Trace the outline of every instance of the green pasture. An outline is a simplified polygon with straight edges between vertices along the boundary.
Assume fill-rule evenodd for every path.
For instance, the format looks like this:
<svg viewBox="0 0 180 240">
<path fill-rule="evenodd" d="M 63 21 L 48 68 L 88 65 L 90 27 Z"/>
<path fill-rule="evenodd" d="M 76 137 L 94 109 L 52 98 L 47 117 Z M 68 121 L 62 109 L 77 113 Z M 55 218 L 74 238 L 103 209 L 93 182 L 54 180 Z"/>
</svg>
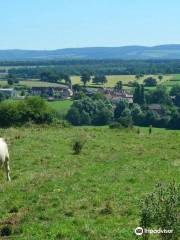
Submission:
<svg viewBox="0 0 180 240">
<path fill-rule="evenodd" d="M 8 183 L 0 171 L 0 229 L 8 228 L 10 236 L 3 239 L 26 240 L 53 240 L 57 239 L 70 240 L 130 240 L 137 239 L 132 231 L 139 225 L 140 203 L 147 193 L 152 192 L 157 182 L 168 183 L 173 180 L 180 182 L 180 131 L 174 131 L 154 128 L 150 136 L 147 128 L 140 128 L 140 135 L 134 130 L 113 130 L 106 127 L 77 127 L 63 128 L 59 126 L 43 127 L 32 126 L 19 128 L 0 129 L 0 135 L 6 139 L 9 145 L 12 182 Z M 81 139 L 85 144 L 80 155 L 74 155 L 72 145 L 76 139 Z M 156 234 L 153 239 L 158 239 Z"/>
<path fill-rule="evenodd" d="M 30 79 L 28 80 L 20 81 L 17 85 L 16 83 L 16 87 L 18 85 L 20 85 L 28 87 L 57 87 L 61 85 L 57 83 L 45 82 L 41 81 L 37 79 Z M 7 85 L 7 81 L 1 80 L 0 81 L 0 86 L 5 86 Z"/>
</svg>

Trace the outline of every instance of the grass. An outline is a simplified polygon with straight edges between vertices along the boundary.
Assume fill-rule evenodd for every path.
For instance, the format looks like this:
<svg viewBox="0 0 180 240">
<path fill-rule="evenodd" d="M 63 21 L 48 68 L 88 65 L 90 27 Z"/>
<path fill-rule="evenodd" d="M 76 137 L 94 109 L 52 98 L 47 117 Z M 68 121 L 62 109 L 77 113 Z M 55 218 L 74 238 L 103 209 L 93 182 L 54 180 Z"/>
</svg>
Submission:
<svg viewBox="0 0 180 240">
<path fill-rule="evenodd" d="M 69 100 L 62 100 L 60 101 L 47 101 L 47 103 L 50 107 L 56 111 L 59 117 L 63 118 L 67 113 L 70 108 L 71 104 L 72 106 L 73 101 Z M 10 103 L 15 103 L 19 101 L 22 101 L 20 100 L 8 99 L 3 102 Z"/>
<path fill-rule="evenodd" d="M 107 76 L 107 78 L 108 82 L 104 85 L 107 87 L 114 87 L 116 83 L 116 82 L 121 81 L 123 82 L 123 84 L 127 85 L 129 81 L 136 81 L 135 75 L 110 75 L 112 76 Z M 150 76 L 154 77 L 159 81 L 157 82 L 162 83 L 168 81 L 170 78 L 171 80 L 172 75 L 164 75 L 163 80 L 161 82 L 158 80 L 158 76 L 156 75 L 145 75 L 145 76 L 139 79 L 138 81 L 139 83 L 143 83 L 144 79 Z M 80 77 L 78 76 L 73 76 L 71 77 L 73 84 L 82 84 L 80 80 Z M 101 85 L 96 85 L 92 83 L 92 81 L 88 83 L 88 86 L 103 86 Z"/>
<path fill-rule="evenodd" d="M 70 100 L 63 100 L 61 101 L 56 101 L 48 102 L 48 105 L 52 107 L 59 115 L 64 116 L 65 116 L 70 108 L 70 106 L 71 106 L 73 102 Z"/>
<path fill-rule="evenodd" d="M 0 129 L 0 135 L 6 138 L 9 144 L 11 158 L 12 182 L 8 184 L 0 174 L 0 228 L 8 224 L 12 227 L 12 239 L 44 239 L 92 240 L 117 239 L 125 240 L 136 239 L 132 230 L 139 225 L 140 200 L 148 193 L 152 191 L 155 184 L 160 181 L 167 183 L 173 179 L 179 182 L 180 178 L 179 172 L 180 168 L 180 131 L 172 131 L 161 129 L 153 129 L 152 135 L 148 135 L 148 129 L 142 127 L 139 135 L 135 131 L 121 130 L 113 130 L 106 127 L 74 127 L 70 128 L 50 127 L 37 127 Z M 73 155 L 72 143 L 77 137 L 87 139 L 80 155 Z"/>
<path fill-rule="evenodd" d="M 172 87 L 174 85 L 180 84 L 180 74 L 176 74 L 172 75 L 172 76 L 168 81 L 164 82 L 164 85 L 168 87 Z"/>
<path fill-rule="evenodd" d="M 103 86 L 108 87 L 114 87 L 116 83 L 116 82 L 121 81 L 123 82 L 123 84 L 127 85 L 129 81 L 136 81 L 135 75 L 110 75 L 112 76 L 107 76 L 107 78 L 108 82 Z M 28 80 L 19 82 L 19 85 L 23 85 L 29 87 L 43 87 L 41 86 L 47 87 L 51 87 L 60 86 L 60 84 L 56 83 L 43 82 L 38 80 L 39 79 L 30 79 Z M 139 83 L 143 83 L 144 79 L 150 76 L 155 77 L 158 81 L 159 84 L 165 84 L 171 82 L 169 81 L 175 77 L 180 76 L 180 74 L 178 75 L 164 75 L 163 80 L 161 81 L 158 80 L 158 76 L 156 75 L 146 75 L 138 80 Z M 71 77 L 73 84 L 82 84 L 80 80 L 80 76 L 73 76 Z M 2 79 L 0 81 L 0 86 L 4 86 L 7 85 L 7 81 L 6 81 Z M 87 84 L 89 86 L 99 87 L 103 85 L 96 85 L 92 83 L 92 81 Z M 126 85 L 125 88 L 128 88 Z"/>
<path fill-rule="evenodd" d="M 61 85 L 57 83 L 53 83 L 40 81 L 37 79 L 33 79 L 31 80 L 21 81 L 17 84 L 20 85 L 22 85 L 28 87 L 56 87 Z M 0 86 L 5 86 L 7 85 L 7 81 L 1 80 L 0 82 Z"/>
</svg>

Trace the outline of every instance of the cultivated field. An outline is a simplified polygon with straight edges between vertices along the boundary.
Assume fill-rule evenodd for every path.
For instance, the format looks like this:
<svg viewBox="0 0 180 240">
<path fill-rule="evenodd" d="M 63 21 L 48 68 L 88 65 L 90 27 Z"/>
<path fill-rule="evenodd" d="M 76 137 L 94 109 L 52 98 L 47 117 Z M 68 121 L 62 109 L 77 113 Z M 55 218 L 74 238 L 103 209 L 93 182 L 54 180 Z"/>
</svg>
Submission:
<svg viewBox="0 0 180 240">
<path fill-rule="evenodd" d="M 144 79 L 151 76 L 157 79 L 159 84 L 164 84 L 168 86 L 172 86 L 173 84 L 178 83 L 180 82 L 180 74 L 176 74 L 172 75 L 165 75 L 163 76 L 163 80 L 159 81 L 157 75 L 146 75 L 143 77 L 137 80 L 136 80 L 135 75 L 115 75 L 107 76 L 107 78 L 108 82 L 103 86 L 108 87 L 114 87 L 115 85 L 118 81 L 122 81 L 124 85 L 127 85 L 129 81 L 138 81 L 139 83 L 143 83 Z M 29 87 L 43 87 L 41 86 L 50 87 L 54 87 L 59 86 L 61 85 L 57 83 L 43 82 L 38 79 L 30 79 L 28 80 L 20 81 L 18 85 L 21 85 Z M 82 86 L 82 82 L 80 80 L 80 76 L 73 76 L 71 77 L 73 85 L 74 84 L 81 84 Z M 6 81 L 2 79 L 0 81 L 0 86 L 2 87 L 7 85 L 7 81 Z M 91 81 L 86 85 L 90 86 L 99 87 L 103 85 L 96 85 L 91 82 L 93 81 Z M 127 86 L 124 87 L 127 88 Z"/>
<path fill-rule="evenodd" d="M 12 175 L 12 182 L 7 184 L 1 173 L 0 178 L 0 229 L 9 224 L 12 228 L 12 234 L 10 239 L 52 240 L 56 239 L 77 240 L 120 240 L 137 239 L 133 234 L 133 229 L 139 225 L 140 201 L 146 194 L 152 191 L 156 183 L 160 181 L 166 183 L 174 179 L 179 183 L 180 179 L 179 171 L 180 167 L 180 131 L 169 131 L 162 129 L 153 129 L 152 135 L 148 135 L 148 129 L 142 127 L 139 136 L 135 131 L 125 130 L 113 130 L 106 127 L 74 127 L 70 128 L 52 127 L 35 127 L 0 129 L 0 136 L 7 138 L 10 148 Z M 78 137 L 87 140 L 81 155 L 74 155 L 72 151 L 72 142 Z"/>
<path fill-rule="evenodd" d="M 107 76 L 107 78 L 108 82 L 103 86 L 110 87 L 114 87 L 115 85 L 118 81 L 120 81 L 124 82 L 122 83 L 127 85 L 129 81 L 138 81 L 139 83 L 143 83 L 144 79 L 151 76 L 152 77 L 156 78 L 158 81 L 158 83 L 163 83 L 171 79 L 173 75 L 165 75 L 163 76 L 163 80 L 161 81 L 158 80 L 158 75 L 146 75 L 138 80 L 136 80 L 135 75 L 113 75 L 111 76 Z M 78 83 L 78 84 L 82 84 L 82 83 L 79 76 L 73 76 L 71 77 L 73 84 Z M 91 82 L 93 81 L 91 81 L 86 85 L 91 86 L 102 86 L 100 85 L 96 85 Z"/>
</svg>

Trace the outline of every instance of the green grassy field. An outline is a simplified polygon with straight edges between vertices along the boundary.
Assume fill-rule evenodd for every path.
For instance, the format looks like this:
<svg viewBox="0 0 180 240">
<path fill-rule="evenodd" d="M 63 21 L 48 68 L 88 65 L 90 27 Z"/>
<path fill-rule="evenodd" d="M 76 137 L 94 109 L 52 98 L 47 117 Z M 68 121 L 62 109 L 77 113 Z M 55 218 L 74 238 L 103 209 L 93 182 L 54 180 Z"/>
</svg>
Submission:
<svg viewBox="0 0 180 240">
<path fill-rule="evenodd" d="M 171 86 L 179 84 L 180 86 L 180 74 L 176 74 L 172 75 L 171 79 L 163 83 L 164 85 L 168 87 L 173 87 Z"/>
<path fill-rule="evenodd" d="M 71 105 L 72 105 L 73 101 L 69 100 L 64 100 L 60 101 L 56 101 L 48 102 L 48 105 L 52 107 L 59 115 L 64 116 L 65 116 Z"/>
<path fill-rule="evenodd" d="M 137 239 L 133 234 L 133 229 L 139 225 L 140 201 L 146 194 L 152 191 L 156 183 L 160 181 L 167 183 L 174 179 L 179 183 L 180 177 L 179 173 L 180 167 L 180 131 L 170 131 L 162 129 L 153 129 L 152 135 L 148 135 L 148 129 L 141 128 L 141 134 L 128 130 L 113 130 L 106 127 L 79 127 L 75 128 L 43 127 L 0 129 L 0 135 L 8 140 L 11 158 L 12 182 L 8 184 L 1 173 L 0 178 L 0 230 L 8 223 L 12 228 L 12 234 L 10 239 L 53 240 L 57 239 L 70 240 L 126 240 Z M 77 138 L 86 139 L 86 143 L 80 155 L 74 155 L 72 151 L 72 142 Z"/>
<path fill-rule="evenodd" d="M 123 84 L 127 85 L 129 81 L 137 81 L 135 77 L 135 75 L 110 75 L 112 76 L 107 76 L 107 78 L 108 82 L 103 86 L 108 87 L 114 87 L 116 83 L 116 82 L 121 81 L 123 82 Z M 161 81 L 158 80 L 158 76 L 156 75 L 146 75 L 138 80 L 139 83 L 143 83 L 144 79 L 150 76 L 155 77 L 158 81 L 159 84 L 163 84 L 167 85 L 171 84 L 171 85 L 175 83 L 175 81 L 179 81 L 180 77 L 179 78 L 180 74 L 175 74 L 177 75 L 164 75 L 163 80 Z M 52 87 L 59 86 L 59 84 L 57 83 L 52 83 L 39 81 L 38 79 L 30 79 L 28 80 L 19 82 L 19 85 L 23 85 L 29 87 L 41 87 L 43 86 L 48 87 Z M 82 84 L 80 80 L 80 76 L 73 76 L 71 77 L 73 84 Z M 4 81 L 2 78 L 0 81 L 0 86 L 4 86 L 7 85 L 7 81 Z M 96 85 L 92 83 L 92 81 L 87 84 L 89 86 L 95 86 L 93 87 L 99 86 L 99 87 L 103 85 Z M 169 81 L 172 79 L 174 79 L 174 81 Z M 127 87 L 128 88 L 126 85 L 125 88 Z"/>
<path fill-rule="evenodd" d="M 61 85 L 57 83 L 53 83 L 40 81 L 37 79 L 30 79 L 32 80 L 21 81 L 17 84 L 19 85 L 23 85 L 29 87 L 56 87 Z M 7 85 L 7 81 L 1 80 L 0 82 L 0 86 L 2 86 L 2 87 L 6 85 Z"/>
<path fill-rule="evenodd" d="M 111 76 L 107 76 L 107 78 L 108 82 L 103 86 L 110 87 L 114 87 L 116 83 L 116 82 L 121 81 L 124 83 L 122 84 L 128 84 L 129 81 L 137 81 L 135 77 L 135 75 L 113 75 Z M 163 80 L 161 82 L 158 80 L 158 76 L 156 75 L 145 75 L 145 76 L 139 79 L 138 81 L 139 83 L 143 83 L 144 79 L 150 76 L 151 76 L 157 79 L 159 83 L 163 83 L 171 79 L 172 77 L 172 75 L 165 75 L 163 76 Z M 71 77 L 73 84 L 79 83 L 77 84 L 82 84 L 80 80 L 80 77 L 78 76 L 73 76 Z M 100 85 L 96 85 L 91 82 L 93 81 L 91 81 L 86 85 L 91 86 L 102 86 Z"/>
</svg>

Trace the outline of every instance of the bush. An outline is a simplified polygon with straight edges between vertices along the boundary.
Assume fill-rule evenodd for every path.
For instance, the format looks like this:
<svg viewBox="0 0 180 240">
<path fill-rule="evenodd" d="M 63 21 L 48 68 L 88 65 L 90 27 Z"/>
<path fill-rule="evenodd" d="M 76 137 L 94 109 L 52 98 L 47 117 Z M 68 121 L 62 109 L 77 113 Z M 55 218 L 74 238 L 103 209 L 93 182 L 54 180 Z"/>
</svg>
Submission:
<svg viewBox="0 0 180 240">
<path fill-rule="evenodd" d="M 179 130 L 180 130 L 180 114 L 176 113 L 174 114 L 173 115 L 170 121 L 169 122 L 168 127 L 172 129 Z"/>
<path fill-rule="evenodd" d="M 170 234 L 171 233 L 165 234 L 161 234 L 160 237 L 162 239 L 168 239 L 177 240 L 180 235 L 180 184 L 178 187 L 174 182 L 167 186 L 163 186 L 162 184 L 158 184 L 154 192 L 150 194 L 144 199 L 141 210 L 141 218 L 140 223 L 142 228 L 161 229 L 172 230 L 174 231 Z"/>
<path fill-rule="evenodd" d="M 110 124 L 109 127 L 109 128 L 114 129 L 121 129 L 124 127 L 120 124 L 122 123 L 116 122 L 114 122 Z"/>
<path fill-rule="evenodd" d="M 55 115 L 53 111 L 49 107 L 44 100 L 38 97 L 31 97 L 19 102 L 5 103 L 1 103 L 0 106 L 0 126 L 3 127 L 8 127 L 14 125 L 20 125 L 29 122 L 33 122 L 37 124 L 42 124 L 46 123 L 48 124 L 53 122 Z"/>
<path fill-rule="evenodd" d="M 2 237 L 9 236 L 12 234 L 12 229 L 11 225 L 6 225 L 4 226 L 3 226 L 0 232 L 0 234 Z"/>
<path fill-rule="evenodd" d="M 73 144 L 73 148 L 74 154 L 78 155 L 79 154 L 80 154 L 83 148 L 84 144 L 82 141 L 78 139 L 79 140 L 75 140 L 75 142 Z"/>
<path fill-rule="evenodd" d="M 90 97 L 85 97 L 81 99 L 74 101 L 74 102 L 67 114 L 66 117 L 67 120 L 74 125 L 92 125 L 90 124 L 97 125 L 103 125 L 108 124 L 111 120 L 113 116 L 113 114 L 112 105 L 105 99 L 99 96 L 97 98 L 93 99 L 94 95 L 91 99 Z"/>
</svg>

